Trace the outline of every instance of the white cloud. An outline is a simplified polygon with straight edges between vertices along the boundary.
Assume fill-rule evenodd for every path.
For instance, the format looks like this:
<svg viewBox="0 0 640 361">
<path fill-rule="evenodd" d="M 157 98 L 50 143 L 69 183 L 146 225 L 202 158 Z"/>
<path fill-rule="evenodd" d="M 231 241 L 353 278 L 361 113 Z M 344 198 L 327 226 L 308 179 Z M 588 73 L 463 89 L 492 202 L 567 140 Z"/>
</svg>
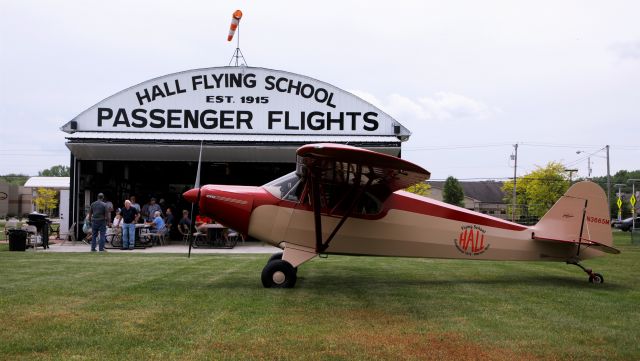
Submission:
<svg viewBox="0 0 640 361">
<path fill-rule="evenodd" d="M 625 59 L 640 59 L 640 40 L 634 41 L 618 43 L 611 45 L 610 49 L 617 54 L 620 58 Z"/>
<path fill-rule="evenodd" d="M 442 91 L 436 93 L 432 96 L 425 96 L 414 99 L 398 94 L 394 94 L 388 95 L 383 101 L 371 94 L 361 91 L 356 90 L 350 92 L 362 98 L 391 115 L 399 120 L 436 121 L 442 122 L 449 121 L 468 121 L 488 119 L 502 112 L 499 108 L 490 106 L 481 101 L 455 93 Z"/>
</svg>

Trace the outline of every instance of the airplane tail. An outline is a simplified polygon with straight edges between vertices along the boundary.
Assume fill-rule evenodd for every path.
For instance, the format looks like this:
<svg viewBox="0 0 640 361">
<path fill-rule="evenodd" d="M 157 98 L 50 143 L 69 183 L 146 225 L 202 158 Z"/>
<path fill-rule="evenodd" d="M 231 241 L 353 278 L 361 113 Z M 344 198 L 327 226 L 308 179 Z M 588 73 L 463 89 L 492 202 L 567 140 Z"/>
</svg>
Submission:
<svg viewBox="0 0 640 361">
<path fill-rule="evenodd" d="M 563 242 L 582 243 L 608 253 L 620 253 L 612 247 L 613 242 L 610 221 L 609 207 L 606 195 L 602 188 L 595 183 L 584 181 L 572 185 L 567 191 L 541 219 L 534 227 L 534 238 L 541 240 Z"/>
</svg>

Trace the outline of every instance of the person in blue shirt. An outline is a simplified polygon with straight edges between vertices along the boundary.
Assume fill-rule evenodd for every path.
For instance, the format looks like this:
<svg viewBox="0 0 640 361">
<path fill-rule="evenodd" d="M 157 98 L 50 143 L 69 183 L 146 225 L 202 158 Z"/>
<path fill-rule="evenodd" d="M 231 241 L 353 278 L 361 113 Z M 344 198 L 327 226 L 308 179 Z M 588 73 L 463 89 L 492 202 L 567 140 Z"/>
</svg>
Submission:
<svg viewBox="0 0 640 361">
<path fill-rule="evenodd" d="M 159 234 L 163 234 L 166 232 L 166 228 L 164 220 L 162 219 L 162 215 L 161 211 L 156 211 L 153 216 L 154 216 L 153 220 L 152 221 L 147 223 L 148 224 L 152 227 L 153 231 L 153 233 Z"/>
</svg>

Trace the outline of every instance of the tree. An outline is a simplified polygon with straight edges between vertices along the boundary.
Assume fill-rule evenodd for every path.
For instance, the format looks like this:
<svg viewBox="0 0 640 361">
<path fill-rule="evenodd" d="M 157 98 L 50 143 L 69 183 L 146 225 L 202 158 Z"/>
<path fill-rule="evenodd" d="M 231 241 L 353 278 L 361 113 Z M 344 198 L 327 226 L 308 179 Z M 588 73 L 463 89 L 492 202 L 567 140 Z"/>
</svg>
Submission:
<svg viewBox="0 0 640 361">
<path fill-rule="evenodd" d="M 60 165 L 55 165 L 48 169 L 43 170 L 38 172 L 39 177 L 40 176 L 57 177 L 68 177 L 70 174 L 70 169 L 68 166 Z"/>
<path fill-rule="evenodd" d="M 14 185 L 23 186 L 27 180 L 28 180 L 29 176 L 20 174 L 8 174 L 6 175 L 0 176 L 0 180 L 4 180 L 6 183 Z"/>
<path fill-rule="evenodd" d="M 617 200 L 618 187 L 615 187 L 615 184 L 624 184 L 624 186 L 620 187 L 624 197 L 622 208 L 622 217 L 624 218 L 631 215 L 631 206 L 629 201 L 632 191 L 632 185 L 627 181 L 630 179 L 640 179 L 640 170 L 631 171 L 621 170 L 611 176 L 611 184 L 612 190 L 610 208 L 610 213 L 612 218 L 617 218 L 618 211 Z M 606 193 L 607 189 L 607 180 L 606 175 L 602 177 L 594 177 L 590 180 L 601 186 Z M 636 191 L 640 191 L 640 183 L 636 183 Z M 638 203 L 635 207 L 639 207 Z"/>
<path fill-rule="evenodd" d="M 407 188 L 406 187 L 406 191 L 419 195 L 423 196 L 427 196 L 430 195 L 431 191 L 430 192 L 431 187 L 430 185 L 424 182 L 420 182 L 420 183 L 415 184 Z"/>
<path fill-rule="evenodd" d="M 462 207 L 464 206 L 464 193 L 462 188 L 457 179 L 450 175 L 446 180 L 443 189 L 443 201 L 450 204 Z"/>
<path fill-rule="evenodd" d="M 519 205 L 524 205 L 528 211 L 528 214 L 539 218 L 544 215 L 567 190 L 570 184 L 565 168 L 562 164 L 555 162 L 549 162 L 545 168 L 539 166 L 535 170 L 524 176 L 517 179 L 516 191 L 517 201 Z M 502 189 L 505 194 L 505 202 L 512 205 L 513 183 L 511 180 L 503 183 Z M 522 215 L 522 209 L 517 209 L 517 213 L 518 217 Z"/>
<path fill-rule="evenodd" d="M 57 191 L 53 189 L 47 188 L 37 188 L 37 193 L 34 202 L 35 202 L 37 211 L 41 213 L 45 213 L 51 216 L 51 212 L 57 207 L 58 203 Z"/>
</svg>

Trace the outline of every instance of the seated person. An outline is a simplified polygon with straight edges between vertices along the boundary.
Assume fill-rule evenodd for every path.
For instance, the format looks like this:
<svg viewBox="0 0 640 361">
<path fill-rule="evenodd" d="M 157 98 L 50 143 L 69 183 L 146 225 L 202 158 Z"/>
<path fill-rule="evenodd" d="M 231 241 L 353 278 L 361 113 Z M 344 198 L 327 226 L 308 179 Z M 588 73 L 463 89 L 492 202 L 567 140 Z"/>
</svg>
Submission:
<svg viewBox="0 0 640 361">
<path fill-rule="evenodd" d="M 115 212 L 115 216 L 112 223 L 112 227 L 111 228 L 117 233 L 121 233 L 122 220 L 121 211 L 119 207 Z"/>
<path fill-rule="evenodd" d="M 196 217 L 196 221 L 195 225 L 198 232 L 205 233 L 207 232 L 206 225 L 209 224 L 214 223 L 212 219 L 206 216 L 197 215 Z"/>
<path fill-rule="evenodd" d="M 170 235 L 172 238 L 174 231 L 174 219 L 171 208 L 167 208 L 166 211 L 164 220 L 167 231 Z"/>
<path fill-rule="evenodd" d="M 183 210 L 182 213 L 182 218 L 179 220 L 178 225 L 179 230 L 184 234 L 188 234 L 190 232 L 191 224 L 191 220 L 189 217 L 189 211 L 187 210 Z"/>
<path fill-rule="evenodd" d="M 153 233 L 159 234 L 163 234 L 166 230 L 165 222 L 164 221 L 161 216 L 162 215 L 161 211 L 156 211 L 154 214 L 154 219 L 150 222 L 146 222 L 147 225 L 150 225 L 153 230 Z"/>
<path fill-rule="evenodd" d="M 83 233 L 85 234 L 84 241 L 89 240 L 91 240 L 92 236 L 92 227 L 90 218 L 90 214 L 86 214 L 88 215 L 85 217 L 82 229 Z"/>
<path fill-rule="evenodd" d="M 220 234 L 226 242 L 228 239 L 228 232 L 229 234 L 228 228 L 216 229 L 211 229 L 207 228 L 207 225 L 217 223 L 211 218 L 206 216 L 202 216 L 198 215 L 196 218 L 196 228 L 199 233 L 202 233 L 213 239 L 218 239 Z"/>
</svg>

